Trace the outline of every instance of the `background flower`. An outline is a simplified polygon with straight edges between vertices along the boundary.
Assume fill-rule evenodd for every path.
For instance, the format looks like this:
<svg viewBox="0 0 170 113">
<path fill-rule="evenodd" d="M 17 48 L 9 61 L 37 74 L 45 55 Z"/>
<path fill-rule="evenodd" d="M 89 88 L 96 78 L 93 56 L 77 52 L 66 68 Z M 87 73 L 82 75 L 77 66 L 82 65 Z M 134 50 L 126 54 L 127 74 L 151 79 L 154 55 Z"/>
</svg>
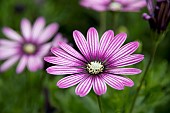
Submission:
<svg viewBox="0 0 170 113">
<path fill-rule="evenodd" d="M 126 75 L 132 75 L 141 73 L 141 70 L 134 68 L 120 68 L 122 67 L 132 65 L 137 63 L 143 60 L 144 56 L 139 54 L 132 54 L 139 46 L 139 42 L 132 42 L 127 44 L 123 46 L 122 45 L 126 39 L 127 35 L 124 33 L 117 34 L 114 38 L 114 33 L 110 30 L 105 32 L 99 43 L 99 38 L 98 33 L 95 28 L 90 28 L 87 33 L 87 42 L 84 37 L 80 32 L 76 30 L 72 33 L 77 46 L 80 50 L 81 54 L 74 49 L 66 43 L 59 43 L 59 48 L 52 47 L 51 51 L 57 57 L 45 57 L 46 61 L 57 65 L 47 68 L 47 72 L 51 74 L 57 75 L 64 74 L 70 74 L 71 76 L 66 77 L 60 80 L 57 84 L 60 88 L 67 88 L 72 86 L 78 84 L 75 91 L 77 95 L 82 97 L 87 95 L 90 91 L 92 87 L 94 91 L 97 95 L 101 95 L 106 93 L 107 88 L 106 83 L 113 88 L 120 90 L 124 89 L 124 86 L 128 86 L 130 87 L 134 85 L 133 81 L 126 77 L 121 76 L 121 74 Z"/>
<path fill-rule="evenodd" d="M 51 42 L 47 43 L 46 42 L 51 39 L 53 35 L 54 35 L 58 28 L 58 24 L 57 23 L 53 23 L 45 27 L 45 20 L 43 17 L 39 17 L 35 22 L 33 26 L 31 26 L 30 21 L 27 19 L 22 19 L 21 24 L 21 29 L 22 35 L 20 35 L 15 31 L 10 28 L 6 27 L 3 28 L 3 32 L 5 36 L 12 40 L 0 39 L 0 43 L 1 47 L 0 49 L 0 53 L 4 53 L 0 55 L 0 60 L 6 60 L 0 67 L 0 72 L 5 71 L 18 61 L 19 61 L 16 70 L 17 73 L 21 73 L 24 69 L 26 67 L 27 67 L 29 71 L 36 71 L 43 68 L 43 57 L 48 53 L 51 46 L 52 46 Z"/>
</svg>

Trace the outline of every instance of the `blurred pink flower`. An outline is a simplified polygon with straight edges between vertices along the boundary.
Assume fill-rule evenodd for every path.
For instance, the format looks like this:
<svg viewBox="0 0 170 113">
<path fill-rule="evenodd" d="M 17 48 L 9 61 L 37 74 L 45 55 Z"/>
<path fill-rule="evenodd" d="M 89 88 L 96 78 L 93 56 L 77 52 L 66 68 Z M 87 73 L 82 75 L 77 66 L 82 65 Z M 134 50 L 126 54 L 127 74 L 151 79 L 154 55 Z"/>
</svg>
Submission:
<svg viewBox="0 0 170 113">
<path fill-rule="evenodd" d="M 52 42 L 52 47 L 59 47 L 59 43 L 61 42 L 68 43 L 68 42 L 67 38 L 63 37 L 64 36 L 60 33 L 57 33 L 57 34 L 54 38 Z"/>
<path fill-rule="evenodd" d="M 136 68 L 123 68 L 121 67 L 133 65 L 143 60 L 144 56 L 140 54 L 133 54 L 137 49 L 139 47 L 139 43 L 135 41 L 136 42 L 131 42 L 123 46 L 122 46 L 125 41 L 127 36 L 126 33 L 121 33 L 115 36 L 112 30 L 109 30 L 105 32 L 99 41 L 98 33 L 95 28 L 90 28 L 87 33 L 87 41 L 82 33 L 76 30 L 73 33 L 74 40 L 76 44 L 80 51 L 80 53 L 73 48 L 69 45 L 65 43 L 59 43 L 59 48 L 55 47 L 51 48 L 52 53 L 57 56 L 50 57 L 52 56 L 46 57 L 45 56 L 44 60 L 51 63 L 56 65 L 46 69 L 49 74 L 59 75 L 70 74 L 70 75 L 58 81 L 57 86 L 60 88 L 67 88 L 78 84 L 75 90 L 76 94 L 82 97 L 87 95 L 90 91 L 92 87 L 94 91 L 97 95 L 101 95 L 106 93 L 107 88 L 106 83 L 113 88 L 119 90 L 123 90 L 125 86 L 131 87 L 135 84 L 132 80 L 123 75 L 132 75 L 141 73 L 141 70 Z"/>
<path fill-rule="evenodd" d="M 26 67 L 31 71 L 36 71 L 39 69 L 43 68 L 43 57 L 48 53 L 50 48 L 51 48 L 52 44 L 51 42 L 47 43 L 47 41 L 51 39 L 58 29 L 59 25 L 57 23 L 53 23 L 45 27 L 45 20 L 43 17 L 39 17 L 35 22 L 33 26 L 31 26 L 31 24 L 29 20 L 24 18 L 21 22 L 21 31 L 22 35 L 18 34 L 17 32 L 10 28 L 6 27 L 3 28 L 3 32 L 5 36 L 11 40 L 4 39 L 0 39 L 0 46 L 1 44 L 0 53 L 0 60 L 7 60 L 0 66 L 0 70 L 1 72 L 5 71 L 18 61 L 19 61 L 19 65 L 18 63 L 16 70 L 17 73 L 21 73 L 24 69 Z"/>
<path fill-rule="evenodd" d="M 109 11 L 107 10 L 116 11 L 131 12 L 135 12 L 140 11 L 140 9 L 146 6 L 146 0 L 81 0 L 80 3 L 83 6 L 87 8 L 90 8 L 97 11 Z"/>
</svg>

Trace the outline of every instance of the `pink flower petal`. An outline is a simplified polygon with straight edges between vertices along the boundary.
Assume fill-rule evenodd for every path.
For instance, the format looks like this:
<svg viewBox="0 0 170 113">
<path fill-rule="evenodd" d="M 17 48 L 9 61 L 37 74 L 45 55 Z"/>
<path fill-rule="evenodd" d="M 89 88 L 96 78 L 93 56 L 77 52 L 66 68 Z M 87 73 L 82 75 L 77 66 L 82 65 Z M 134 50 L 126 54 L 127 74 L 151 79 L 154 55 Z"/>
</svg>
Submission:
<svg viewBox="0 0 170 113">
<path fill-rule="evenodd" d="M 64 58 L 59 57 L 55 57 L 51 56 L 52 57 L 44 57 L 44 60 L 50 63 L 58 65 L 67 66 L 81 66 L 83 65 L 76 62 L 71 61 Z"/>
<path fill-rule="evenodd" d="M 139 46 L 139 42 L 135 41 L 136 42 L 131 42 L 121 47 L 118 52 L 113 55 L 109 60 L 109 62 L 112 61 L 112 62 L 124 57 L 128 57 L 126 56 L 130 55 L 136 51 Z"/>
<path fill-rule="evenodd" d="M 102 58 L 105 53 L 110 45 L 111 41 L 114 37 L 114 32 L 111 30 L 109 30 L 105 32 L 102 36 L 100 42 L 100 46 L 99 57 L 101 57 Z"/>
<path fill-rule="evenodd" d="M 14 57 L 12 56 L 15 55 L 18 53 L 18 49 L 16 48 L 9 48 L 1 47 L 0 49 L 0 53 L 4 53 L 2 54 L 0 54 L 0 60 L 2 60 L 6 59 L 10 57 Z"/>
<path fill-rule="evenodd" d="M 28 59 L 29 58 L 25 55 L 23 56 L 22 56 L 17 67 L 16 71 L 17 73 L 21 73 L 24 69 L 27 63 Z"/>
<path fill-rule="evenodd" d="M 46 69 L 46 71 L 50 74 L 58 75 L 71 74 L 79 73 L 83 72 L 84 69 L 80 68 L 71 67 L 63 66 L 52 66 Z"/>
<path fill-rule="evenodd" d="M 27 65 L 29 70 L 33 72 L 37 71 L 39 68 L 39 62 L 37 56 L 30 56 L 28 57 L 28 61 Z"/>
<path fill-rule="evenodd" d="M 132 54 L 134 55 L 130 55 L 126 57 L 121 58 L 121 59 L 114 62 L 110 62 L 110 65 L 107 67 L 122 67 L 132 65 L 140 62 L 144 59 L 144 55 L 138 54 Z"/>
<path fill-rule="evenodd" d="M 142 72 L 140 69 L 134 68 L 115 68 L 117 69 L 111 69 L 106 71 L 109 73 L 117 74 L 128 75 L 133 75 L 138 74 Z"/>
<path fill-rule="evenodd" d="M 91 59 L 95 60 L 97 55 L 98 55 L 99 45 L 99 38 L 98 33 L 96 29 L 92 27 L 92 28 L 89 29 L 87 33 L 87 43 L 89 46 L 91 57 Z"/>
<path fill-rule="evenodd" d="M 87 62 L 81 54 L 79 53 L 69 45 L 65 43 L 60 42 L 59 45 L 61 48 L 69 54 L 75 57 L 76 58 L 77 58 L 83 61 Z"/>
<path fill-rule="evenodd" d="M 35 42 L 38 38 L 42 38 L 40 37 L 39 36 L 43 29 L 45 25 L 45 19 L 43 17 L 39 17 L 35 22 L 32 29 L 32 37 Z"/>
<path fill-rule="evenodd" d="M 49 53 L 50 51 L 50 49 L 52 45 L 52 43 L 47 43 L 45 44 L 41 46 L 40 46 L 39 50 L 36 55 L 42 57 L 43 57 Z"/>
<path fill-rule="evenodd" d="M 134 84 L 134 82 L 130 79 L 126 77 L 124 77 L 120 76 L 114 75 L 111 77 L 119 81 L 125 86 L 132 87 Z"/>
<path fill-rule="evenodd" d="M 104 55 L 104 59 L 108 59 L 114 55 L 115 53 L 116 52 L 117 52 L 125 41 L 127 36 L 127 34 L 125 33 L 120 33 L 116 35 L 110 43 L 109 48 L 108 46 L 107 50 Z"/>
<path fill-rule="evenodd" d="M 90 76 L 88 77 L 84 80 L 81 81 L 77 86 L 75 90 L 75 93 L 81 97 L 86 96 L 90 91 L 92 87 L 93 83 L 93 78 L 94 77 Z"/>
<path fill-rule="evenodd" d="M 108 74 L 102 74 L 101 76 L 108 85 L 115 89 L 119 90 L 123 90 L 124 89 L 124 85 L 119 81 L 111 77 L 114 75 Z"/>
<path fill-rule="evenodd" d="M 16 56 L 13 56 L 4 62 L 0 67 L 0 72 L 4 72 L 5 71 L 11 67 L 13 65 L 19 60 L 19 56 L 15 55 Z"/>
<path fill-rule="evenodd" d="M 90 51 L 87 44 L 86 40 L 82 33 L 76 30 L 73 32 L 73 35 L 75 42 L 77 46 L 81 52 L 89 62 L 90 59 L 90 53 L 89 55 Z"/>
<path fill-rule="evenodd" d="M 10 28 L 6 27 L 4 27 L 2 31 L 3 31 L 4 35 L 8 38 L 16 41 L 22 42 L 23 39 L 22 38 L 18 33 Z"/>
<path fill-rule="evenodd" d="M 41 32 L 43 33 L 39 36 L 38 40 L 38 43 L 43 43 L 49 40 L 50 40 L 57 30 L 58 30 L 59 26 L 57 23 L 53 23 L 49 25 L 44 29 L 45 30 Z"/>
<path fill-rule="evenodd" d="M 0 39 L 0 46 L 3 47 L 1 46 L 11 48 L 19 46 L 19 43 L 17 42 L 4 39 Z"/>
<path fill-rule="evenodd" d="M 66 59 L 71 61 L 76 62 L 80 64 L 85 64 L 83 62 L 76 58 L 68 54 L 64 51 L 58 48 L 54 47 L 52 49 L 51 47 L 51 52 L 55 55 Z"/>
<path fill-rule="evenodd" d="M 98 76 L 95 76 L 93 79 L 94 83 L 93 81 L 93 88 L 94 92 L 98 95 L 102 95 L 102 94 L 106 93 L 107 89 L 107 87 L 102 77 Z"/>
<path fill-rule="evenodd" d="M 74 74 L 76 75 L 72 75 L 65 77 L 57 82 L 57 86 L 60 88 L 67 88 L 75 85 L 82 81 L 82 80 L 87 78 L 89 76 L 85 74 Z"/>
<path fill-rule="evenodd" d="M 21 25 L 21 30 L 23 35 L 26 40 L 30 40 L 31 38 L 31 24 L 29 20 L 24 18 L 23 20 L 22 18 Z"/>
</svg>

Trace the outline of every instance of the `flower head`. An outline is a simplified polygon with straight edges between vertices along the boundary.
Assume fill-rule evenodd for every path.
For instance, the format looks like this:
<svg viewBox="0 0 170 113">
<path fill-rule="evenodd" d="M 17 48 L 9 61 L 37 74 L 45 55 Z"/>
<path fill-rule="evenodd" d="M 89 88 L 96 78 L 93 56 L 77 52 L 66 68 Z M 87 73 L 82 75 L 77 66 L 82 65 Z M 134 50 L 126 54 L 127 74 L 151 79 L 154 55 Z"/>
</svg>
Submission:
<svg viewBox="0 0 170 113">
<path fill-rule="evenodd" d="M 132 65 L 137 63 L 143 60 L 144 56 L 140 54 L 132 54 L 138 48 L 139 44 L 138 42 L 131 42 L 123 46 L 122 45 L 126 39 L 127 35 L 125 33 L 121 33 L 115 36 L 114 35 L 113 31 L 109 30 L 105 32 L 99 41 L 98 33 L 95 28 L 90 28 L 87 33 L 87 41 L 82 33 L 76 30 L 73 33 L 74 40 L 76 44 L 80 51 L 80 53 L 67 44 L 65 43 L 60 43 L 59 46 L 60 48 L 53 47 L 51 50 L 56 57 L 45 57 L 44 60 L 51 63 L 56 65 L 47 68 L 47 72 L 51 74 L 57 75 L 61 75 L 68 74 L 70 75 L 58 81 L 57 86 L 60 88 L 67 88 L 78 84 L 75 90 L 76 94 L 82 97 L 86 95 L 90 92 L 92 86 L 94 91 L 97 95 L 101 95 L 105 93 L 107 89 L 106 83 L 113 88 L 119 90 L 123 90 L 125 86 L 132 87 L 134 84 L 132 80 L 122 75 L 132 75 L 141 73 L 141 70 L 136 68 L 123 68 L 121 67 Z"/>
<path fill-rule="evenodd" d="M 90 8 L 97 11 L 109 11 L 107 10 L 116 11 L 131 12 L 136 12 L 140 10 L 142 8 L 146 6 L 146 1 L 144 0 L 81 0 L 80 4 L 85 7 L 88 8 Z"/>
<path fill-rule="evenodd" d="M 0 66 L 0 70 L 1 72 L 6 70 L 9 68 L 19 60 L 19 63 L 16 70 L 17 73 L 21 73 L 24 69 L 27 66 L 30 71 L 35 71 L 39 69 L 43 68 L 43 58 L 49 51 L 52 45 L 50 41 L 50 43 L 45 43 L 50 39 L 51 39 L 54 34 L 57 30 L 58 29 L 58 25 L 57 23 L 53 23 L 49 25 L 45 28 L 45 21 L 43 17 L 39 17 L 35 22 L 33 26 L 31 28 L 31 24 L 29 20 L 27 19 L 22 19 L 21 24 L 21 31 L 22 35 L 20 35 L 15 31 L 10 28 L 6 27 L 3 28 L 3 31 L 4 35 L 10 39 L 12 40 L 0 39 L 0 46 L 1 44 L 0 52 L 3 54 L 0 54 L 0 60 L 7 60 Z"/>
<path fill-rule="evenodd" d="M 145 20 L 148 20 L 150 25 L 151 29 L 159 33 L 160 33 L 166 30 L 167 27 L 169 23 L 170 19 L 170 0 L 156 0 L 156 4 L 155 6 L 154 0 L 147 0 L 147 6 L 149 13 L 149 14 L 144 13 L 143 16 Z"/>
</svg>

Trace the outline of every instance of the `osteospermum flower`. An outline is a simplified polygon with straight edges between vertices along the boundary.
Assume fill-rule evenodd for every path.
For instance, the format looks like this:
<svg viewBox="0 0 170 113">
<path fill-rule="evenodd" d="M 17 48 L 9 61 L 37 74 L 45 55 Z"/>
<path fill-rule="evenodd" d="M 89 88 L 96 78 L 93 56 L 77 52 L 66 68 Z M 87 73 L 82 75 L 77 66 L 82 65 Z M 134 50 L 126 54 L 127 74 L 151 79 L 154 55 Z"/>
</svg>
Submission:
<svg viewBox="0 0 170 113">
<path fill-rule="evenodd" d="M 81 0 L 80 2 L 80 6 L 81 5 L 84 7 L 92 9 L 98 11 L 108 11 L 108 10 L 112 11 L 116 11 L 131 12 L 135 12 L 140 11 L 140 9 L 146 6 L 146 1 L 144 0 Z"/>
<path fill-rule="evenodd" d="M 98 33 L 95 28 L 90 28 L 87 33 L 87 41 L 82 33 L 76 30 L 73 33 L 74 40 L 76 44 L 80 51 L 80 53 L 64 42 L 59 44 L 60 48 L 53 47 L 51 50 L 56 57 L 44 57 L 45 61 L 55 64 L 55 66 L 52 66 L 46 69 L 48 73 L 56 75 L 60 75 L 69 74 L 70 76 L 65 77 L 57 82 L 57 86 L 60 88 L 67 88 L 78 84 L 75 90 L 76 94 L 82 97 L 86 95 L 91 91 L 92 86 L 94 91 L 97 95 L 101 95 L 105 93 L 107 89 L 106 83 L 113 88 L 119 90 L 123 90 L 125 86 L 132 87 L 134 84 L 132 80 L 122 75 L 132 75 L 141 73 L 141 69 L 131 68 L 124 68 L 122 67 L 135 64 L 143 60 L 144 56 L 140 54 L 132 54 L 139 46 L 139 42 L 131 42 L 123 46 L 122 45 L 126 39 L 127 36 L 126 33 L 121 33 L 115 36 L 114 35 L 113 31 L 109 30 L 104 33 L 99 42 L 99 38 Z"/>
<path fill-rule="evenodd" d="M 45 28 L 45 21 L 43 17 L 39 17 L 35 22 L 33 26 L 31 26 L 31 24 L 29 20 L 27 19 L 22 19 L 21 24 L 21 31 L 22 35 L 20 35 L 15 31 L 10 28 L 6 27 L 3 28 L 3 31 L 4 35 L 10 39 L 12 40 L 0 39 L 0 46 L 1 44 L 0 53 L 0 60 L 7 60 L 0 66 L 0 70 L 1 72 L 6 70 L 9 68 L 18 61 L 19 61 L 19 65 L 18 63 L 16 71 L 18 73 L 21 73 L 24 69 L 26 66 L 31 71 L 35 71 L 39 69 L 43 68 L 43 57 L 48 53 L 50 48 L 51 48 L 52 44 L 51 42 L 47 43 L 46 42 L 50 39 L 51 39 L 54 34 L 57 30 L 58 29 L 58 25 L 57 23 L 53 23 L 49 25 Z"/>
</svg>

